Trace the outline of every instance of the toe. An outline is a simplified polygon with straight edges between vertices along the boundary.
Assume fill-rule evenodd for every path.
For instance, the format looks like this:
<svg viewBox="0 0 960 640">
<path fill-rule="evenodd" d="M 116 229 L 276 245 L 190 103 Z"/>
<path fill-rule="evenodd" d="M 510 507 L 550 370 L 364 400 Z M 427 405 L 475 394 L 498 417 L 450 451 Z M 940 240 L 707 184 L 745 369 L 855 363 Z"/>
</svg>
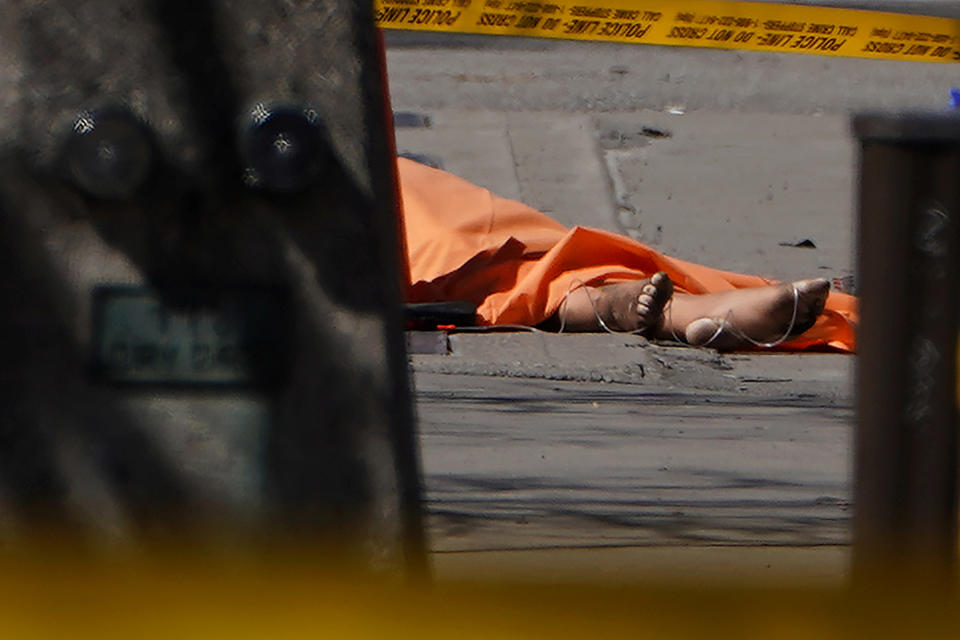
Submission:
<svg viewBox="0 0 960 640">
<path fill-rule="evenodd" d="M 666 273 L 661 271 L 656 273 L 650 280 L 649 286 L 654 289 L 649 293 L 661 304 L 665 304 L 668 299 L 672 296 L 673 290 L 673 285 Z"/>
</svg>

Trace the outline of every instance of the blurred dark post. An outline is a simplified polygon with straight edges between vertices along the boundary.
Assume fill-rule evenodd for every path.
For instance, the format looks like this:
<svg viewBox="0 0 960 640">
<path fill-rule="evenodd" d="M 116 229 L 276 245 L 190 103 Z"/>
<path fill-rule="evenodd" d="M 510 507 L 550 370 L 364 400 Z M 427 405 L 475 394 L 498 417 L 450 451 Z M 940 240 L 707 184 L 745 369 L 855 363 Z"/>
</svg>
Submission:
<svg viewBox="0 0 960 640">
<path fill-rule="evenodd" d="M 957 548 L 957 399 L 958 298 L 960 294 L 960 118 L 947 114 L 894 115 L 866 114 L 855 117 L 853 127 L 861 144 L 859 198 L 859 285 L 861 317 L 858 342 L 855 466 L 854 577 L 861 585 L 872 579 L 889 580 L 940 590 L 951 586 L 955 580 Z"/>
<path fill-rule="evenodd" d="M 372 3 L 352 0 L 117 0 L 109 2 L 13 2 L 0 4 L 0 546 L 13 549 L 39 531 L 97 543 L 159 540 L 165 544 L 325 551 L 366 564 L 418 572 L 426 562 L 414 424 L 402 330 L 401 281 L 394 159 Z"/>
</svg>

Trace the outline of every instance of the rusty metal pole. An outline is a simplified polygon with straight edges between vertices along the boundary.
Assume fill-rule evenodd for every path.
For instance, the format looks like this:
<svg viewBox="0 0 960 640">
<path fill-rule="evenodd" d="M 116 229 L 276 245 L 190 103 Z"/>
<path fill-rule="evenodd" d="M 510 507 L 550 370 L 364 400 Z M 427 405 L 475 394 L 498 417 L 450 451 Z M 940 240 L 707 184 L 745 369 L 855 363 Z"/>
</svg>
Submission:
<svg viewBox="0 0 960 640">
<path fill-rule="evenodd" d="M 861 319 L 858 351 L 855 456 L 854 580 L 862 584 L 873 579 L 908 580 L 939 590 L 955 581 L 957 546 L 957 354 L 960 230 L 960 118 L 950 114 L 863 115 L 854 118 L 853 129 L 861 144 L 859 198 L 859 284 Z"/>
</svg>

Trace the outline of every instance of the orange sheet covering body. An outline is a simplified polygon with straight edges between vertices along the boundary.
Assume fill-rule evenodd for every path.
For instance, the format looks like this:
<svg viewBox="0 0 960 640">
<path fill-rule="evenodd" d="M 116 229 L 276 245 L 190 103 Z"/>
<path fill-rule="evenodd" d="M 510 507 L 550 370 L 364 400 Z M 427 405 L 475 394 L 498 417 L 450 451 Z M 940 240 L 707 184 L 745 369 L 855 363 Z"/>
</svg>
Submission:
<svg viewBox="0 0 960 640">
<path fill-rule="evenodd" d="M 581 284 L 595 286 L 607 283 L 645 278 L 660 270 L 668 273 L 678 291 L 696 294 L 767 285 L 772 282 L 761 277 L 727 272 L 668 257 L 630 238 L 602 230 L 579 227 L 569 229 L 526 205 L 499 197 L 456 176 L 399 157 L 398 162 L 406 238 L 412 285 L 406 296 L 410 302 L 469 300 L 477 305 L 480 323 L 493 325 L 516 324 L 535 326 L 557 312 L 567 292 Z M 820 347 L 853 352 L 856 302 L 853 296 L 832 292 L 827 302 L 827 309 L 814 327 L 800 337 L 783 344 L 780 348 L 793 351 Z"/>
</svg>

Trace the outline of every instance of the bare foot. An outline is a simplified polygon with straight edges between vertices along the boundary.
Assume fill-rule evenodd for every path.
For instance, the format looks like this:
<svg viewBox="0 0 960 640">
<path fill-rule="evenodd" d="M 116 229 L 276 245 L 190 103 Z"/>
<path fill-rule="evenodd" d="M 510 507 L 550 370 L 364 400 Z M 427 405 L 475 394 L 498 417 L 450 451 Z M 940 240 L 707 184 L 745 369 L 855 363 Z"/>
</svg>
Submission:
<svg viewBox="0 0 960 640">
<path fill-rule="evenodd" d="M 562 327 L 568 331 L 600 331 L 606 328 L 613 331 L 634 332 L 652 334 L 660 331 L 663 324 L 663 311 L 673 292 L 673 284 L 665 272 L 658 272 L 649 279 L 605 285 L 598 287 L 582 287 L 571 292 L 550 324 L 554 328 Z"/>
<path fill-rule="evenodd" d="M 810 328 L 822 312 L 830 287 L 829 281 L 822 279 L 812 279 L 785 284 L 700 295 L 675 294 L 663 328 L 655 334 L 661 338 L 678 337 L 695 346 L 708 346 L 721 350 L 747 348 L 757 343 L 768 343 L 799 334 Z"/>
</svg>

